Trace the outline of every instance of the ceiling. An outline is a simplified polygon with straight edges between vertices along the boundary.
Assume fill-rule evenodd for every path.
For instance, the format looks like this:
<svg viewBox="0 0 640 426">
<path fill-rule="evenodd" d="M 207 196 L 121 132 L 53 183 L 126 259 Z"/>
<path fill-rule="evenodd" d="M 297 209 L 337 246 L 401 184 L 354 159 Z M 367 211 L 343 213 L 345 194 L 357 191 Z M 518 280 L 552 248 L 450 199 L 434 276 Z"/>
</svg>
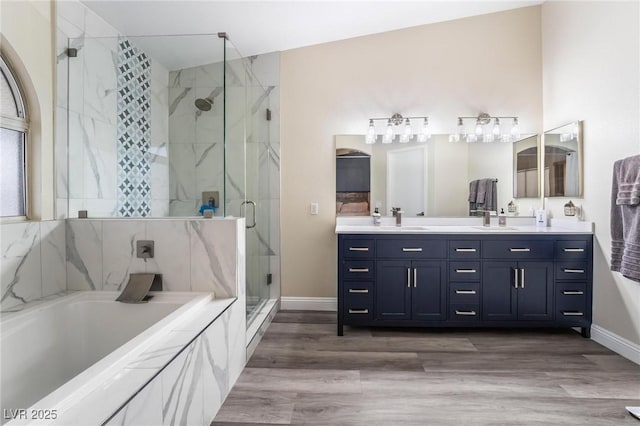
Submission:
<svg viewBox="0 0 640 426">
<path fill-rule="evenodd" d="M 544 1 L 510 0 L 486 1 L 455 1 L 451 0 L 431 1 L 284 1 L 265 0 L 257 1 L 229 0 L 225 1 L 201 0 L 83 0 L 82 2 L 116 28 L 121 33 L 128 36 L 143 35 L 212 34 L 225 31 L 242 56 L 248 56 L 284 50 L 415 26 L 541 4 Z M 147 39 L 141 47 L 171 70 L 202 64 L 216 62 L 219 58 L 213 58 L 210 46 L 213 38 L 207 43 L 194 43 L 192 38 L 185 38 L 186 43 L 174 42 L 169 45 L 166 38 L 158 38 L 156 44 Z"/>
</svg>

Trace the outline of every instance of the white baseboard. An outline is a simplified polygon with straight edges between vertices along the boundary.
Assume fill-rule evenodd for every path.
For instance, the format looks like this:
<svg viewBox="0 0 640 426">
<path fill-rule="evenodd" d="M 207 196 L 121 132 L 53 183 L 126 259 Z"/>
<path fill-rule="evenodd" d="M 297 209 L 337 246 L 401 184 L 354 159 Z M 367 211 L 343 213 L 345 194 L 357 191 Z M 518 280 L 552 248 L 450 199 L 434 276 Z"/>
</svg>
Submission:
<svg viewBox="0 0 640 426">
<path fill-rule="evenodd" d="M 591 339 L 626 358 L 640 365 L 640 345 L 634 343 L 603 328 L 596 325 L 591 325 Z"/>
<path fill-rule="evenodd" d="M 281 310 L 298 310 L 321 311 L 337 311 L 337 299 L 334 297 L 281 297 Z"/>
</svg>

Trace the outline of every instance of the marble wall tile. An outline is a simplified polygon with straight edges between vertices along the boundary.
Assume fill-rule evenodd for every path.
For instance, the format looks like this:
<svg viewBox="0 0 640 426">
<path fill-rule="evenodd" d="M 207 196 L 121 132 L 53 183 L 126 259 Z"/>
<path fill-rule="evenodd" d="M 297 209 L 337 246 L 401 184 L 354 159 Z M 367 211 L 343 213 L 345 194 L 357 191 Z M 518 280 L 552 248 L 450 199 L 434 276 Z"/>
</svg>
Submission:
<svg viewBox="0 0 640 426">
<path fill-rule="evenodd" d="M 117 149 L 116 126 L 93 118 L 86 118 L 84 122 L 85 127 L 84 152 L 84 198 L 93 199 L 91 198 L 108 199 L 117 198 Z"/>
<path fill-rule="evenodd" d="M 202 377 L 203 353 L 201 340 L 197 339 L 192 343 L 165 368 L 161 374 L 163 401 L 163 425 L 203 425 L 203 384 Z"/>
<path fill-rule="evenodd" d="M 105 424 L 111 426 L 157 426 L 162 424 L 162 386 L 160 380 L 153 380 L 148 384 L 124 407 L 110 420 Z"/>
<path fill-rule="evenodd" d="M 102 229 L 103 221 L 83 219 L 84 220 L 70 220 L 66 221 L 66 232 L 67 286 L 69 290 L 102 290 Z"/>
<path fill-rule="evenodd" d="M 69 200 L 66 198 L 58 198 L 56 199 L 55 210 L 55 218 L 59 220 L 68 218 L 68 210 Z"/>
<path fill-rule="evenodd" d="M 212 421 L 230 390 L 229 381 L 229 322 L 231 311 L 227 310 L 212 324 L 207 328 L 200 338 L 202 340 L 203 360 L 203 372 L 204 424 L 207 425 Z"/>
<path fill-rule="evenodd" d="M 224 130 L 223 121 L 224 113 L 223 86 L 211 88 L 195 88 L 196 98 L 208 98 L 213 100 L 213 105 L 209 111 L 205 111 L 195 110 L 195 143 L 204 144 L 221 143 L 224 139 Z"/>
<path fill-rule="evenodd" d="M 237 237 L 235 223 L 231 221 L 209 220 L 211 221 L 202 220 L 198 221 L 191 221 L 191 233 L 190 237 L 191 251 L 190 267 L 191 271 L 191 291 L 213 291 L 216 297 L 234 297 L 238 291 L 235 287 L 236 277 L 236 241 Z"/>
<path fill-rule="evenodd" d="M 199 215 L 199 211 L 201 200 L 184 200 L 170 199 L 169 206 L 170 216 L 175 217 L 191 217 Z"/>
<path fill-rule="evenodd" d="M 81 37 L 75 38 L 71 38 L 69 41 L 69 46 L 78 49 L 78 56 L 74 58 L 69 58 L 68 65 L 68 78 L 69 84 L 67 93 L 68 97 L 67 101 L 69 110 L 77 113 L 84 114 L 84 80 L 85 76 L 84 67 L 84 56 L 85 52 L 84 47 L 85 40 L 83 34 Z"/>
<path fill-rule="evenodd" d="M 149 151 L 150 165 L 151 169 L 150 171 L 151 175 L 150 179 L 151 187 L 151 200 L 166 200 L 168 209 L 168 200 L 170 196 L 169 187 L 169 158 L 168 145 L 166 144 L 154 145 L 150 146 Z M 153 218 L 158 216 L 152 214 Z"/>
<path fill-rule="evenodd" d="M 237 301 L 230 307 L 229 328 L 229 385 L 231 389 L 235 384 L 246 364 L 246 310 L 244 297 L 239 297 Z"/>
<path fill-rule="evenodd" d="M 170 184 L 169 193 L 172 200 L 193 200 L 201 198 L 196 194 L 196 157 L 195 146 L 192 144 L 175 144 L 171 143 L 169 146 L 170 170 Z"/>
<path fill-rule="evenodd" d="M 42 291 L 42 296 L 45 297 L 67 290 L 66 273 L 66 250 L 65 227 L 65 222 L 60 220 L 55 221 L 46 221 L 40 222 L 41 248 Z"/>
<path fill-rule="evenodd" d="M 153 259 L 148 259 L 146 266 L 146 272 L 162 273 L 164 289 L 170 291 L 191 291 L 191 277 L 189 260 L 190 254 L 190 240 L 191 226 L 188 220 L 151 220 L 147 221 L 146 238 L 155 241 L 155 255 Z"/>
<path fill-rule="evenodd" d="M 196 67 L 191 69 L 195 77 L 195 86 L 200 88 L 211 87 L 222 87 L 224 82 L 223 67 L 222 62 L 218 62 Z"/>
<path fill-rule="evenodd" d="M 56 109 L 56 132 L 54 146 L 56 182 L 55 183 L 55 188 L 56 198 L 68 198 L 68 182 L 67 159 L 68 152 L 67 147 L 68 126 L 67 125 L 68 115 L 66 107 L 57 106 Z"/>
<path fill-rule="evenodd" d="M 40 240 L 40 226 L 38 222 L 23 222 L 21 223 L 9 223 L 0 225 L 1 238 L 0 245 L 2 260 L 0 265 L 1 279 L 1 310 L 7 310 L 42 296 L 42 288 Z"/>
<path fill-rule="evenodd" d="M 195 86 L 195 69 L 193 68 L 181 69 L 183 70 L 171 71 L 169 74 L 169 88 L 190 88 Z"/>
<path fill-rule="evenodd" d="M 280 52 L 274 52 L 272 53 L 257 55 L 250 58 L 251 70 L 259 82 L 264 86 L 280 86 L 280 71 L 279 67 L 280 63 Z"/>
<path fill-rule="evenodd" d="M 170 216 L 170 199 L 151 199 L 151 217 L 166 217 Z"/>
<path fill-rule="evenodd" d="M 90 117 L 116 125 L 117 121 L 117 91 L 116 62 L 117 38 L 94 38 L 86 37 L 84 48 L 78 53 L 84 59 L 84 98 L 84 114 Z"/>
<path fill-rule="evenodd" d="M 75 111 L 69 111 L 68 114 L 68 165 L 68 197 L 77 199 L 84 198 L 84 162 L 85 140 L 85 133 L 82 115 Z"/>
<path fill-rule="evenodd" d="M 136 241 L 141 240 L 146 240 L 146 230 L 145 222 L 140 220 L 107 220 L 102 223 L 103 238 L 102 239 L 102 289 L 108 291 L 121 291 L 127 283 L 131 273 L 146 272 L 146 266 L 145 259 L 139 259 L 136 255 Z"/>
<path fill-rule="evenodd" d="M 224 183 L 224 147 L 222 143 L 216 144 L 198 144 L 194 146 L 196 162 L 195 164 L 196 182 L 196 191 L 195 195 L 196 199 L 201 199 L 201 195 L 203 191 L 219 191 L 219 198 L 216 202 L 218 206 L 222 206 Z"/>
</svg>

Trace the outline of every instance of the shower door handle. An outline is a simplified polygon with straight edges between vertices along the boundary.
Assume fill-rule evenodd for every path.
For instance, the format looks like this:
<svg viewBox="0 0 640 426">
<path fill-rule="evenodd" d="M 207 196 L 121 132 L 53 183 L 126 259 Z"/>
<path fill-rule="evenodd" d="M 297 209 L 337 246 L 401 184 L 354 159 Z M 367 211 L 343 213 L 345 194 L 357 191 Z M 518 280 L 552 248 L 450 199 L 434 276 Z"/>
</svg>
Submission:
<svg viewBox="0 0 640 426">
<path fill-rule="evenodd" d="M 246 225 L 246 228 L 249 229 L 254 228 L 256 225 L 256 203 L 250 200 L 245 200 L 241 205 L 241 216 L 245 217 L 244 214 L 244 204 L 248 204 L 252 205 L 253 209 L 253 221 L 252 225 Z"/>
</svg>

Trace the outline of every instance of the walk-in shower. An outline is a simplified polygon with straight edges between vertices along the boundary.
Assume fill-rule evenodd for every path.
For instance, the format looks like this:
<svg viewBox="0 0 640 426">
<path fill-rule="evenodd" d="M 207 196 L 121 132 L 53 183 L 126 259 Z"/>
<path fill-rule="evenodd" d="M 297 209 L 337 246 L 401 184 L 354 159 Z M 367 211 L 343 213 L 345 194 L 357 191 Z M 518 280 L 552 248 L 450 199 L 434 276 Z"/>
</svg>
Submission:
<svg viewBox="0 0 640 426">
<path fill-rule="evenodd" d="M 271 100 L 272 87 L 262 87 L 252 68 L 256 57 L 244 58 L 224 33 L 205 35 L 87 37 L 68 39 L 68 49 L 75 49 L 76 56 L 59 59 L 68 61 L 67 79 L 67 153 L 57 153 L 59 159 L 68 158 L 66 172 L 58 191 L 59 204 L 66 200 L 68 217 L 76 217 L 79 210 L 87 210 L 89 217 L 200 217 L 203 208 L 213 210 L 215 217 L 246 216 L 246 262 L 248 323 L 268 299 L 279 297 L 278 269 L 279 265 L 278 210 L 279 185 L 279 145 L 271 136 L 277 133 L 271 112 L 278 105 Z"/>
</svg>

